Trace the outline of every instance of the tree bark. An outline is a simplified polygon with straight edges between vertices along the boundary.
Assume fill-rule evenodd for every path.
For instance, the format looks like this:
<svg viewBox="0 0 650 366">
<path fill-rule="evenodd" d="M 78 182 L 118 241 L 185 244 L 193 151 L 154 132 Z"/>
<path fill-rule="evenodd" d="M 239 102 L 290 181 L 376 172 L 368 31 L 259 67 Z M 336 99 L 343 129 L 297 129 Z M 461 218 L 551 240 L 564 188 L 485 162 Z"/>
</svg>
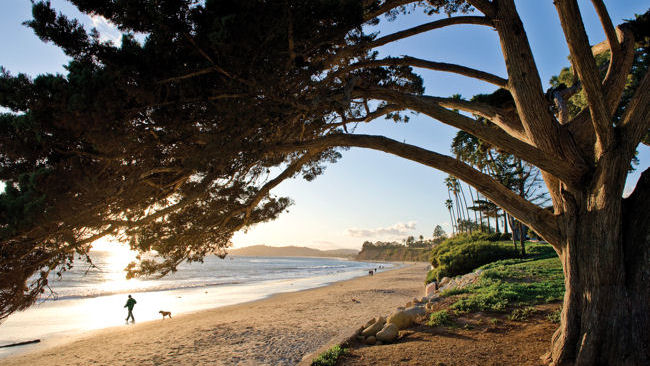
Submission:
<svg viewBox="0 0 650 366">
<path fill-rule="evenodd" d="M 650 365 L 650 274 L 650 216 L 646 213 L 650 204 L 650 169 L 642 175 L 633 194 L 627 199 L 621 199 L 620 194 L 613 196 L 606 194 L 619 189 L 599 186 L 596 192 L 584 197 L 565 197 L 567 212 L 565 226 L 567 234 L 565 245 L 559 253 L 564 269 L 566 291 L 563 305 L 561 326 L 553 336 L 552 349 L 545 359 L 553 365 Z M 612 166 L 611 171 L 620 170 Z"/>
</svg>

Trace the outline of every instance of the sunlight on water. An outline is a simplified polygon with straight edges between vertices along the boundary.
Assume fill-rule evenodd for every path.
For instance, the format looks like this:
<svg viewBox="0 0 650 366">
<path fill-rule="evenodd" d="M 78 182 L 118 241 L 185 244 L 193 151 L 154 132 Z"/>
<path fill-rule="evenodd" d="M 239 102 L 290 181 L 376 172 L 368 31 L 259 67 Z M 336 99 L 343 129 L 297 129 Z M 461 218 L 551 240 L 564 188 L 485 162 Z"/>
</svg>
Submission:
<svg viewBox="0 0 650 366">
<path fill-rule="evenodd" d="M 204 263 L 182 264 L 177 272 L 160 279 L 136 279 L 126 280 L 124 269 L 136 256 L 125 247 L 113 247 L 108 250 L 94 250 L 90 254 L 97 268 L 89 268 L 85 262 L 77 264 L 72 270 L 65 273 L 62 278 L 50 281 L 57 297 L 45 299 L 25 311 L 13 314 L 0 325 L 0 345 L 35 339 L 43 339 L 45 344 L 0 349 L 0 359 L 14 352 L 22 352 L 51 344 L 88 331 L 116 326 L 124 326 L 127 311 L 124 307 L 129 293 L 137 300 L 134 312 L 136 322 L 160 320 L 159 310 L 171 311 L 175 315 L 260 299 L 271 295 L 317 287 L 334 282 L 367 275 L 369 268 L 377 267 L 378 263 L 359 262 L 329 258 L 243 257 L 230 257 L 224 260 L 214 256 L 206 257 Z M 385 269 L 393 266 L 384 263 Z"/>
<path fill-rule="evenodd" d="M 109 293 L 122 292 L 137 288 L 141 286 L 139 279 L 133 279 L 127 280 L 125 269 L 129 263 L 136 259 L 136 253 L 125 247 L 118 247 L 114 249 L 106 252 L 105 262 L 101 264 L 102 278 L 104 282 L 101 286 L 103 291 Z"/>
</svg>

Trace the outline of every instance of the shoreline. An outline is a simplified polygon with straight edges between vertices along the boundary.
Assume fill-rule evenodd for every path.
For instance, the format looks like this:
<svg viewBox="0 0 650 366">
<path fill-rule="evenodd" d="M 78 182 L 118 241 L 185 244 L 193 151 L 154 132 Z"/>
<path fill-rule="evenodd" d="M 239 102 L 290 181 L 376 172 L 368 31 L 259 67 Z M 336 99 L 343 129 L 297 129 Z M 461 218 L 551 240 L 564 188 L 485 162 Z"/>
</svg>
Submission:
<svg viewBox="0 0 650 366">
<path fill-rule="evenodd" d="M 236 365 L 290 365 L 298 363 L 304 355 L 315 351 L 343 330 L 351 326 L 361 324 L 378 315 L 385 315 L 404 302 L 422 294 L 425 273 L 423 264 L 417 263 L 394 269 L 388 269 L 373 276 L 364 276 L 328 284 L 320 287 L 274 294 L 261 300 L 257 300 L 179 315 L 172 319 L 148 321 L 132 325 L 101 329 L 87 332 L 64 344 L 57 344 L 2 359 L 4 365 L 70 365 L 109 364 L 113 365 L 142 364 L 155 364 Z"/>
<path fill-rule="evenodd" d="M 40 343 L 25 346 L 0 349 L 0 360 L 19 355 L 38 351 L 82 338 L 103 329 L 124 327 L 123 319 L 126 314 L 123 306 L 127 293 L 116 293 L 104 295 L 76 297 L 42 302 L 23 312 L 17 313 L 0 326 L 0 345 L 10 344 L 40 339 Z M 189 287 L 131 292 L 138 302 L 134 313 L 138 324 L 161 319 L 158 310 L 170 311 L 176 316 L 214 309 L 261 300 L 280 294 L 317 288 L 364 276 L 364 272 L 356 270 L 349 270 L 340 272 L 308 277 L 302 277 L 223 285 Z M 393 262 L 387 270 L 404 266 Z"/>
</svg>

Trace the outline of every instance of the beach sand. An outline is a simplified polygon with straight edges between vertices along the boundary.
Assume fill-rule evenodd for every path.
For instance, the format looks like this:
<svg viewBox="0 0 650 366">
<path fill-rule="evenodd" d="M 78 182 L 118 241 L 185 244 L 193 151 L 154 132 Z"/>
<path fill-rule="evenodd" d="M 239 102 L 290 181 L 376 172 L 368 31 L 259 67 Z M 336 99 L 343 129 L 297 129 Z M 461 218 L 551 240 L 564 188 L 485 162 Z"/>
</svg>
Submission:
<svg viewBox="0 0 650 366">
<path fill-rule="evenodd" d="M 276 295 L 263 300 L 176 316 L 168 319 L 100 330 L 86 337 L 58 346 L 4 359 L 1 363 L 6 366 L 29 365 L 207 365 L 295 365 L 307 354 L 313 352 L 346 329 L 361 325 L 371 318 L 380 315 L 385 316 L 414 297 L 423 295 L 426 264 L 422 263 L 332 284 L 321 288 Z"/>
</svg>

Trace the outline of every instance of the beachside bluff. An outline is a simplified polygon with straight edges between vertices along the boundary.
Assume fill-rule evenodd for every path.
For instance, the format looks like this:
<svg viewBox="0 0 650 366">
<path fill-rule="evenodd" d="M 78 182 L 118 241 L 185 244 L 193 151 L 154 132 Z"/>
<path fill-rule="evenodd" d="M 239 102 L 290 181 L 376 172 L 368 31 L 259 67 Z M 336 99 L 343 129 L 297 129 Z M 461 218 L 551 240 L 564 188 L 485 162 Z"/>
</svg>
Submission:
<svg viewBox="0 0 650 366">
<path fill-rule="evenodd" d="M 647 72 L 648 13 L 615 27 L 602 0 L 591 1 L 606 34 L 605 42 L 590 46 L 576 0 L 553 1 L 569 50 L 574 83 L 544 90 L 525 30 L 513 0 L 289 0 L 285 1 L 101 0 L 69 0 L 83 13 L 103 16 L 124 34 L 118 47 L 52 8 L 48 1 L 35 1 L 30 26 L 41 39 L 59 46 L 71 59 L 65 75 L 16 76 L 3 69 L 0 78 L 0 106 L 11 110 L 0 115 L 0 177 L 8 186 L 0 198 L 0 318 L 31 305 L 46 288 L 49 273 L 64 270 L 77 255 L 86 256 L 94 240 L 107 235 L 120 236 L 139 252 L 157 251 L 159 256 L 132 264 L 130 276 L 171 273 L 183 261 L 198 261 L 212 252 L 223 256 L 234 233 L 253 224 L 274 219 L 292 203 L 289 198 L 270 196 L 270 190 L 286 179 L 299 174 L 309 180 L 324 172 L 325 164 L 335 162 L 346 147 L 361 147 L 393 154 L 448 173 L 468 183 L 550 243 L 561 260 L 566 288 L 560 323 L 546 362 L 556 365 L 640 365 L 650 363 L 650 214 L 650 171 L 645 171 L 630 196 L 622 198 L 625 179 L 638 144 L 649 144 L 650 76 Z M 347 127 L 382 116 L 407 122 L 406 110 L 415 111 L 473 135 L 540 168 L 553 207 L 543 208 L 525 199 L 480 170 L 457 159 L 383 136 L 356 134 Z M 504 77 L 468 67 L 407 56 L 380 58 L 377 47 L 426 32 L 463 24 L 496 31 L 507 71 Z M 413 68 L 451 72 L 495 85 L 495 98 L 473 100 L 424 94 L 423 79 Z M 427 12 L 430 22 L 380 37 L 363 27 L 385 18 L 396 21 L 415 9 Z M 583 101 L 570 110 L 568 100 L 579 92 Z M 593 55 L 607 54 L 604 66 L 599 68 Z M 262 180 L 271 171 L 280 173 L 267 181 Z"/>
</svg>

